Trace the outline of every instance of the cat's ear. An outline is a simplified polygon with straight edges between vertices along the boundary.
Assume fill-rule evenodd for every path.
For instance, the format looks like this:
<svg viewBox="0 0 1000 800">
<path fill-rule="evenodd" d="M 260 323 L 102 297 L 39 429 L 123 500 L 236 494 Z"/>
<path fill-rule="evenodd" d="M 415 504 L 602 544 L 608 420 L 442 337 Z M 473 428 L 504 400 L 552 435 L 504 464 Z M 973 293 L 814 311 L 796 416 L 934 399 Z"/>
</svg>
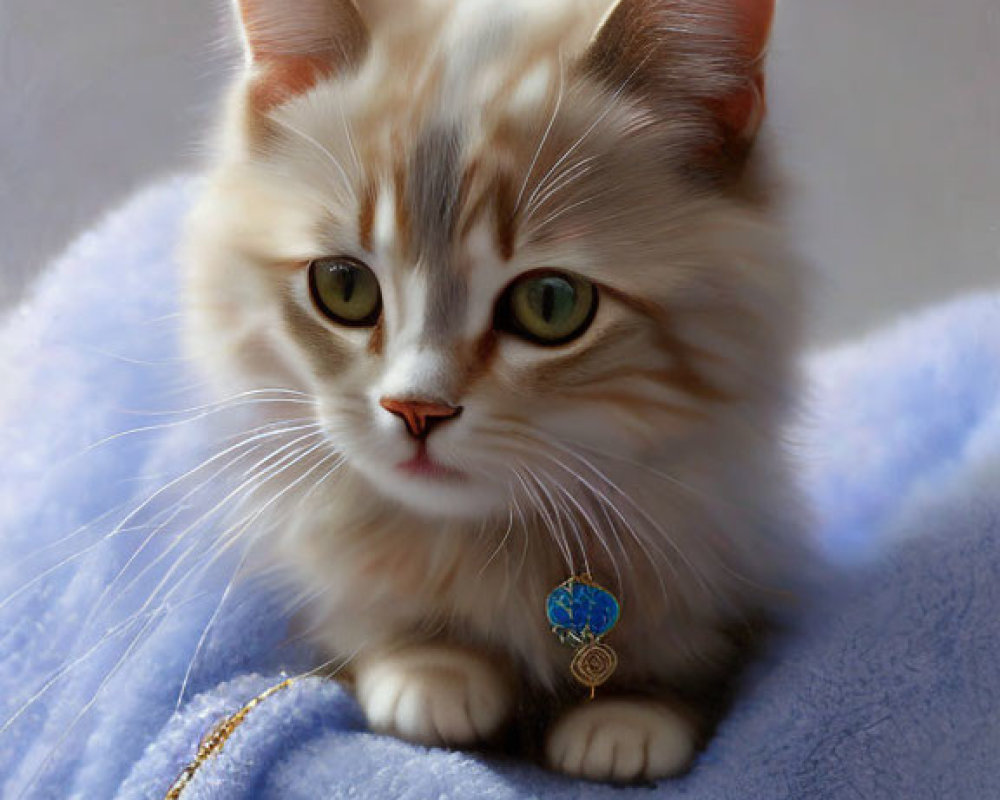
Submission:
<svg viewBox="0 0 1000 800">
<path fill-rule="evenodd" d="M 597 30 L 583 61 L 586 69 L 614 90 L 640 96 L 653 113 L 671 114 L 686 110 L 708 125 L 699 155 L 708 169 L 730 172 L 741 166 L 754 141 L 765 112 L 764 58 L 774 13 L 775 0 L 617 0 Z"/>
<path fill-rule="evenodd" d="M 353 0 L 235 0 L 246 48 L 247 58 L 253 72 L 249 101 L 255 111 L 264 112 L 291 96 L 305 92 L 319 80 L 356 65 L 368 48 L 369 34 L 365 23 Z"/>
</svg>

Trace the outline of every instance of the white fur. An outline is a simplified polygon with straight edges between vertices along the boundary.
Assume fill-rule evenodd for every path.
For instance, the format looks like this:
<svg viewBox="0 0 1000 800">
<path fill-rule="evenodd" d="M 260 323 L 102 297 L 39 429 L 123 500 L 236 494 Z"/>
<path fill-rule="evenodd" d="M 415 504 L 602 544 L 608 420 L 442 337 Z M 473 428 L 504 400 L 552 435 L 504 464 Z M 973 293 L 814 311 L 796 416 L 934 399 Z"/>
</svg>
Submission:
<svg viewBox="0 0 1000 800">
<path fill-rule="evenodd" d="M 695 731 L 681 716 L 662 704 L 651 700 L 598 700 L 575 707 L 556 723 L 549 735 L 546 750 L 547 761 L 552 768 L 570 775 L 599 781 L 632 782 L 639 780 L 654 780 L 675 775 L 687 769 L 694 755 Z"/>
<path fill-rule="evenodd" d="M 510 713 L 512 698 L 510 684 L 485 657 L 468 651 L 437 646 L 410 648 L 362 660 L 358 667 L 357 695 L 373 729 L 394 734 L 412 741 L 429 745 L 464 745 L 488 739 L 495 733 Z"/>
</svg>

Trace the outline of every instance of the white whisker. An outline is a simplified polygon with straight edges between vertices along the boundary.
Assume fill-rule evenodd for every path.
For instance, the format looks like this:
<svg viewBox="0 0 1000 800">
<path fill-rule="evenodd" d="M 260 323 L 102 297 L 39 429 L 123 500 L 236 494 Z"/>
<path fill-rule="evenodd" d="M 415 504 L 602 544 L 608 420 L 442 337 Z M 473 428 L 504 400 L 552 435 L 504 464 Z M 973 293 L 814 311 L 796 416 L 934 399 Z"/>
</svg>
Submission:
<svg viewBox="0 0 1000 800">
<path fill-rule="evenodd" d="M 250 467 L 251 471 L 260 467 L 276 456 L 300 442 L 323 434 L 315 429 L 316 423 L 253 436 L 233 446 L 205 461 L 197 467 L 169 483 L 153 494 L 125 518 L 124 523 L 135 517 L 142 509 L 148 507 L 151 501 L 168 489 L 191 476 L 220 457 L 262 438 L 274 437 L 302 430 L 314 430 L 273 451 Z M 98 610 L 103 608 L 109 593 L 160 531 L 164 530 L 166 523 L 162 523 L 150 533 L 132 554 L 114 578 L 106 586 L 88 619 Z M 233 496 L 248 484 L 243 483 L 208 512 L 185 529 L 165 552 L 139 573 L 139 578 L 172 551 L 173 547 L 191 531 L 213 514 Z M 259 449 L 258 445 L 232 459 L 207 479 L 203 481 L 177 501 L 178 505 L 183 503 L 234 465 Z M 104 539 L 118 535 L 121 531 L 122 523 L 118 524 Z M 120 594 L 120 595 L 130 588 L 135 579 Z M 89 548 L 99 545 L 100 541 Z M 242 477 L 249 473 L 244 472 Z"/>
<path fill-rule="evenodd" d="M 505 547 L 511 535 L 513 528 L 513 510 L 509 511 L 509 521 L 506 531 L 498 545 L 477 574 L 477 579 L 481 578 L 490 565 Z"/>
<path fill-rule="evenodd" d="M 562 523 L 562 517 L 556 504 L 544 483 L 528 465 L 521 461 L 521 466 L 532 480 L 539 493 L 539 498 L 544 497 L 548 505 L 540 502 L 538 507 L 545 513 L 545 517 L 549 522 L 549 529 L 563 552 L 566 559 L 566 564 L 571 574 L 577 574 L 576 562 Z M 550 517 L 547 510 L 550 507 L 555 517 Z"/>
<path fill-rule="evenodd" d="M 177 548 L 181 543 L 186 538 L 205 521 L 210 518 L 235 497 L 242 494 L 237 507 L 248 500 L 256 490 L 295 465 L 304 457 L 326 444 L 322 441 L 315 445 L 294 450 L 258 473 L 253 474 L 236 488 L 230 492 L 220 501 L 177 535 L 167 549 L 142 570 L 119 592 L 118 596 L 122 597 L 146 574 Z M 152 598 L 186 558 L 199 545 L 196 539 L 182 555 L 168 570 L 166 574 L 152 594 Z M 321 434 L 314 433 L 302 436 L 259 461 L 249 469 L 254 470 L 282 451 L 302 441 L 307 440 Z M 258 516 L 266 510 L 266 506 L 254 512 Z M 244 493 L 247 486 L 251 488 Z M 130 561 L 134 561 L 135 555 Z"/>
<path fill-rule="evenodd" d="M 549 513 L 540 496 L 532 486 L 528 484 L 526 477 L 519 471 L 515 469 L 514 474 L 521 485 L 527 499 L 532 503 L 540 521 L 559 550 L 569 571 L 574 573 L 573 556 L 565 542 L 558 536 L 555 523 Z M 522 469 L 527 469 L 525 465 L 521 463 Z"/>
<path fill-rule="evenodd" d="M 209 635 L 223 609 L 246 562 L 249 552 L 249 547 L 238 563 L 226 584 L 217 604 L 202 631 L 184 674 L 175 705 L 175 714 L 181 708 L 194 667 Z"/>
<path fill-rule="evenodd" d="M 521 202 L 532 173 L 551 132 L 560 111 L 564 97 L 564 84 L 565 76 L 564 65 L 560 52 L 557 56 L 559 64 L 559 81 L 556 101 L 551 115 L 531 161 L 526 171 L 524 180 L 518 193 L 514 207 L 515 213 L 521 209 Z"/>
<path fill-rule="evenodd" d="M 128 661 L 132 654 L 143 640 L 143 636 L 150 628 L 158 617 L 162 617 L 167 609 L 160 607 L 154 611 L 146 622 L 135 635 L 123 654 L 119 657 L 100 683 L 91 698 L 68 724 L 64 726 L 62 735 L 52 744 L 43 760 L 32 772 L 26 784 L 17 797 L 24 798 L 44 772 L 63 744 L 86 714 L 96 703 L 105 687 Z"/>
<path fill-rule="evenodd" d="M 341 176 L 343 183 L 342 188 L 346 191 L 350 191 L 352 187 L 352 181 L 344 168 L 331 152 L 311 135 L 299 129 L 286 120 L 278 117 L 272 117 L 280 126 L 297 135 L 318 149 L 321 154 L 334 166 Z"/>
<path fill-rule="evenodd" d="M 616 584 L 620 591 L 623 584 L 621 570 L 617 560 L 599 526 L 592 516 L 567 489 L 558 482 L 553 482 L 557 489 L 577 510 L 589 527 L 591 531 L 608 556 L 609 561 L 615 574 Z M 627 552 L 619 540 L 615 538 L 623 555 L 628 562 L 628 556 Z M 610 532 L 613 537 L 615 532 L 611 528 Z"/>
<path fill-rule="evenodd" d="M 638 64 L 615 91 L 603 111 L 591 124 L 578 139 L 574 141 L 546 173 L 530 195 L 527 202 L 529 207 L 550 178 L 559 168 L 586 140 L 590 135 L 615 107 L 616 102 L 624 92 L 632 79 L 646 62 L 649 57 L 647 56 Z"/>
<path fill-rule="evenodd" d="M 65 675 L 84 662 L 110 640 L 136 623 L 139 619 L 158 613 L 159 609 L 154 609 L 144 614 L 135 614 L 131 615 L 107 631 L 83 653 L 70 661 L 66 662 L 47 676 L 42 686 L 23 703 L 0 727 L 0 735 L 6 732 L 27 711 L 40 699 Z M 196 595 L 179 603 L 177 608 L 201 598 L 201 595 Z"/>
<path fill-rule="evenodd" d="M 574 458 L 592 472 L 642 516 L 651 527 L 659 533 L 661 537 L 683 563 L 691 576 L 697 580 L 707 592 L 711 593 L 711 587 L 704 581 L 704 577 L 683 551 L 657 521 L 651 517 L 647 511 L 636 503 L 634 499 L 587 459 L 570 448 L 552 440 L 551 444 Z M 586 481 L 581 476 L 580 480 L 586 485 Z M 671 561 L 668 557 L 666 564 L 671 565 Z M 655 544 L 655 540 L 648 541 Z"/>
<path fill-rule="evenodd" d="M 256 389 L 238 393 L 228 398 L 207 403 L 196 406 L 169 410 L 117 409 L 118 412 L 143 416 L 177 416 L 202 412 L 207 410 L 226 409 L 242 405 L 242 401 L 250 399 L 264 399 L 276 402 L 293 401 L 315 403 L 315 398 L 305 393 L 290 389 Z"/>
<path fill-rule="evenodd" d="M 542 208 L 556 193 L 567 188 L 591 173 L 590 164 L 596 160 L 596 156 L 590 156 L 570 165 L 555 176 L 546 190 L 536 198 L 534 202 L 525 209 L 524 220 L 525 225 L 533 219 L 535 213 Z M 536 224 L 532 227 L 536 229 L 544 226 Z"/>
<path fill-rule="evenodd" d="M 561 207 L 540 221 L 532 224 L 531 231 L 538 231 L 543 229 L 554 222 L 561 217 L 581 207 L 598 199 L 598 196 L 588 196 L 566 206 Z"/>
</svg>

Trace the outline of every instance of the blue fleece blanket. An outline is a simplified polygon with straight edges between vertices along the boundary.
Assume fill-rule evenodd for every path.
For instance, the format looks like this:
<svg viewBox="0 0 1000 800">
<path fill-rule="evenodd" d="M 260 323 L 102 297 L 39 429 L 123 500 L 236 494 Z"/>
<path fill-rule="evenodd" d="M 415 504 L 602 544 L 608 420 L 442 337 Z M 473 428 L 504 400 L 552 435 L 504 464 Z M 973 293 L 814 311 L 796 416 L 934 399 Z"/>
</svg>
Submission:
<svg viewBox="0 0 1000 800">
<path fill-rule="evenodd" d="M 803 607 L 797 624 L 752 671 L 736 707 L 689 776 L 654 788 L 623 789 L 575 782 L 499 757 L 422 748 L 370 733 L 349 694 L 319 677 L 301 679 L 250 709 L 219 750 L 188 779 L 183 800 L 235 798 L 697 798 L 701 800 L 796 798 L 986 799 L 1000 794 L 1000 294 L 982 294 L 950 303 L 810 363 L 812 388 L 804 423 L 793 433 L 817 512 L 816 539 L 838 569 Z M 211 457 L 227 445 L 219 437 L 176 348 L 177 295 L 172 252 L 194 182 L 180 178 L 145 193 L 75 244 L 4 324 L 0 342 L 0 785 L 3 798 L 163 798 L 214 726 L 285 676 L 308 670 L 315 658 L 290 627 L 287 600 L 264 580 L 230 580 L 241 568 L 241 550 L 211 551 L 214 506 L 224 501 Z"/>
</svg>

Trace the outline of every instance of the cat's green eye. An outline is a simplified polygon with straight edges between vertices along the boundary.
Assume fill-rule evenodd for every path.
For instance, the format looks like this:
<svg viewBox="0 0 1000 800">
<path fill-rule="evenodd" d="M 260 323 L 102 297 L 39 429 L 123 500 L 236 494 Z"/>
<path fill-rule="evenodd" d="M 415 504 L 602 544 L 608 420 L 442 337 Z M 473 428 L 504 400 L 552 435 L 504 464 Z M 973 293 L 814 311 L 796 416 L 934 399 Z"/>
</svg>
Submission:
<svg viewBox="0 0 1000 800">
<path fill-rule="evenodd" d="M 551 346 L 566 343 L 583 334 L 591 323 L 597 310 L 598 292 L 592 283 L 581 277 L 568 273 L 547 271 L 531 273 L 521 277 L 508 287 L 498 304 L 496 326 L 538 344 Z"/>
<path fill-rule="evenodd" d="M 372 326 L 377 322 L 381 309 L 381 295 L 378 280 L 370 268 L 355 259 L 347 257 L 317 259 L 309 264 L 309 284 L 313 300 L 319 310 L 332 320 L 342 325 L 356 327 Z"/>
</svg>

